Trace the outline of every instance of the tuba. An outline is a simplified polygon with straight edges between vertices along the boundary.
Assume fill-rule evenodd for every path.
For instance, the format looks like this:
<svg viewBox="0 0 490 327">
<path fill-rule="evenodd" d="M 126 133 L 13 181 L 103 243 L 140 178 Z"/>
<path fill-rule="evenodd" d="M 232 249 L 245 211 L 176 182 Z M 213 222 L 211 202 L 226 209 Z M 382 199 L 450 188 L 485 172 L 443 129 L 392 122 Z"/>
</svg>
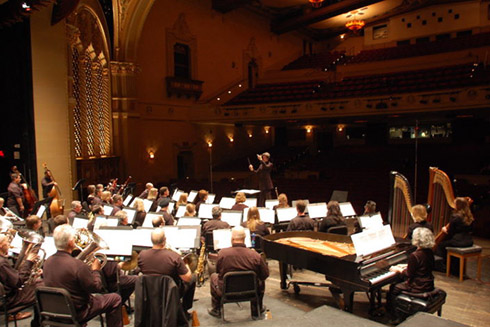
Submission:
<svg viewBox="0 0 490 327">
<path fill-rule="evenodd" d="M 46 256 L 46 252 L 41 248 L 44 238 L 36 232 L 32 231 L 22 231 L 18 233 L 23 237 L 23 241 L 22 248 L 19 254 L 19 256 L 15 264 L 14 268 L 18 270 L 24 263 L 31 252 L 37 254 L 42 251 L 42 256 L 36 258 L 32 267 L 31 272 L 28 278 L 21 287 L 32 284 L 41 274 L 42 271 L 41 268 L 44 262 Z"/>
<path fill-rule="evenodd" d="M 75 246 L 81 251 L 76 258 L 83 261 L 88 265 L 91 265 L 96 258 L 101 262 L 101 269 L 105 266 L 107 262 L 107 258 L 105 254 L 95 252 L 101 249 L 107 249 L 109 248 L 107 244 L 101 237 L 85 228 L 81 228 L 76 230 L 75 239 Z"/>
</svg>

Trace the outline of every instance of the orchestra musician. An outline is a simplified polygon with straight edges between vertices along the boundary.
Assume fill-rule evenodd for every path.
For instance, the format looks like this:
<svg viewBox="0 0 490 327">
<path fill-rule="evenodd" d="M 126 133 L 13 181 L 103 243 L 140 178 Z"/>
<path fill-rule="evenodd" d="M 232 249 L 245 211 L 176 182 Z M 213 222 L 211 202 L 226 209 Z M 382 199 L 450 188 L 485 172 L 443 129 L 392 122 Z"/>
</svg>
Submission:
<svg viewBox="0 0 490 327">
<path fill-rule="evenodd" d="M 222 209 L 218 206 L 216 206 L 212 208 L 212 215 L 213 219 L 208 221 L 207 222 L 203 224 L 202 228 L 201 233 L 202 238 L 204 238 L 206 234 L 213 231 L 213 230 L 222 229 L 227 229 L 231 227 L 228 223 L 221 220 Z"/>
<path fill-rule="evenodd" d="M 89 215 L 89 220 L 87 224 L 87 229 L 92 232 L 94 229 L 96 217 L 99 215 L 103 215 L 103 207 L 99 205 L 95 205 L 92 210 L 92 211 Z"/>
<path fill-rule="evenodd" d="M 164 230 L 161 228 L 155 228 L 151 234 L 151 239 L 153 246 L 151 249 L 141 251 L 138 257 L 138 266 L 143 274 L 158 275 L 166 275 L 172 277 L 177 285 L 179 285 L 180 295 L 182 299 L 182 305 L 185 312 L 192 308 L 194 295 L 196 284 L 196 278 L 194 274 L 192 274 L 189 268 L 178 253 L 166 247 L 166 239 Z"/>
<path fill-rule="evenodd" d="M 376 202 L 372 201 L 373 200 L 368 200 L 364 206 L 364 211 L 363 215 L 372 216 L 376 214 Z"/>
<path fill-rule="evenodd" d="M 195 211 L 198 212 L 199 210 L 199 205 L 200 207 L 201 203 L 205 203 L 208 197 L 208 191 L 202 189 L 198 191 L 198 193 L 193 202 L 194 205 L 195 203 Z"/>
<path fill-rule="evenodd" d="M 101 205 L 112 205 L 112 193 L 109 191 L 103 191 L 101 194 Z"/>
<path fill-rule="evenodd" d="M 165 222 L 165 225 L 170 226 L 174 225 L 174 218 L 172 214 L 168 212 L 168 208 L 170 203 L 170 199 L 165 197 L 166 198 L 162 198 L 159 202 L 159 205 L 161 208 L 160 212 L 162 215 Z"/>
<path fill-rule="evenodd" d="M 43 235 L 43 232 L 41 228 L 42 226 L 42 222 L 41 218 L 35 215 L 29 215 L 25 220 L 25 228 L 30 231 L 33 231 L 40 234 L 41 235 Z"/>
<path fill-rule="evenodd" d="M 195 217 L 196 215 L 196 206 L 194 204 L 190 203 L 186 205 L 186 210 L 183 217 Z"/>
<path fill-rule="evenodd" d="M 245 232 L 241 225 L 232 229 L 232 247 L 221 249 L 218 254 L 216 269 L 216 273 L 211 274 L 210 279 L 210 290 L 212 298 L 212 308 L 208 309 L 208 313 L 215 317 L 221 317 L 220 306 L 223 284 L 223 277 L 227 272 L 236 271 L 246 271 L 250 270 L 255 272 L 258 280 L 259 300 L 258 306 L 261 312 L 257 312 L 257 304 L 252 301 L 252 316 L 257 317 L 265 311 L 263 304 L 263 297 L 265 290 L 265 281 L 269 276 L 269 269 L 267 264 L 260 254 L 253 250 L 245 247 Z"/>
<path fill-rule="evenodd" d="M 420 227 L 415 229 L 412 235 L 412 244 L 417 247 L 416 251 L 412 252 L 409 256 L 407 265 L 398 265 L 390 267 L 390 271 L 398 273 L 399 276 L 405 281 L 391 285 L 387 298 L 388 309 L 393 311 L 392 305 L 396 296 L 405 291 L 413 293 L 422 293 L 434 290 L 434 277 L 432 273 L 434 266 L 434 257 L 432 249 L 435 241 L 433 233 L 428 228 Z"/>
<path fill-rule="evenodd" d="M 422 205 L 419 204 L 412 207 L 412 218 L 414 222 L 414 223 L 410 225 L 407 232 L 407 237 L 405 238 L 412 239 L 412 235 L 414 230 L 419 227 L 423 227 L 427 228 L 433 232 L 433 227 L 431 223 L 426 220 L 428 215 L 426 207 Z"/>
<path fill-rule="evenodd" d="M 156 228 L 165 226 L 165 222 L 163 218 L 163 216 L 154 216 L 152 219 L 152 226 Z"/>
<path fill-rule="evenodd" d="M 280 193 L 278 197 L 278 201 L 279 203 L 273 207 L 273 211 L 274 210 L 278 208 L 288 208 L 290 207 L 288 203 L 288 199 L 286 194 L 284 193 Z"/>
<path fill-rule="evenodd" d="M 126 212 L 121 210 L 114 215 L 118 218 L 118 225 L 116 226 L 130 226 L 128 222 L 128 216 Z"/>
<path fill-rule="evenodd" d="M 69 213 L 67 215 L 68 220 L 70 225 L 73 225 L 74 218 L 82 212 L 82 206 L 80 201 L 72 201 L 71 204 L 71 209 Z"/>
<path fill-rule="evenodd" d="M 12 211 L 16 215 L 22 217 L 24 212 L 24 202 L 25 200 L 23 190 L 23 186 L 21 186 L 21 178 L 20 174 L 16 173 L 11 173 L 11 182 L 8 187 L 7 208 Z"/>
<path fill-rule="evenodd" d="M 315 226 L 314 220 L 309 217 L 305 212 L 306 208 L 306 203 L 303 199 L 296 202 L 297 216 L 291 220 L 288 226 L 286 231 L 313 231 Z"/>
<path fill-rule="evenodd" d="M 37 254 L 33 252 L 29 252 L 24 263 L 20 266 L 18 271 L 13 268 L 8 257 L 8 253 L 10 245 L 9 237 L 5 234 L 0 234 L 0 281 L 3 285 L 5 290 L 7 305 L 8 308 L 12 308 L 23 305 L 34 304 L 36 300 L 35 297 L 35 287 L 42 284 L 42 282 L 38 280 L 34 283 L 24 285 L 30 276 L 35 260 L 37 260 Z M 29 312 L 20 312 L 15 315 L 16 320 L 24 319 L 33 315 Z M 36 317 L 31 321 L 31 326 L 38 326 L 38 318 Z M 14 319 L 13 317 L 9 317 L 9 321 Z M 35 310 L 35 317 L 37 315 L 37 310 Z"/>
<path fill-rule="evenodd" d="M 147 201 L 148 200 L 152 201 L 152 205 L 150 207 L 149 212 L 154 212 L 157 210 L 158 204 L 158 189 L 154 188 L 151 188 L 149 192 L 147 197 Z"/>
<path fill-rule="evenodd" d="M 235 210 L 242 211 L 246 208 L 248 208 L 248 207 L 244 202 L 246 201 L 246 197 L 245 193 L 241 192 L 238 192 L 235 197 L 235 203 L 232 207 L 231 210 Z"/>
<path fill-rule="evenodd" d="M 188 193 L 183 193 L 181 194 L 180 194 L 179 198 L 176 204 L 172 213 L 173 216 L 175 216 L 180 205 L 186 206 L 188 201 Z"/>
<path fill-rule="evenodd" d="M 148 195 L 150 190 L 154 187 L 152 183 L 148 182 L 145 186 L 145 190 L 138 196 L 138 198 L 143 199 L 147 199 Z"/>
<path fill-rule="evenodd" d="M 270 232 L 265 223 L 260 220 L 260 213 L 257 207 L 254 206 L 249 209 L 247 215 L 247 221 L 243 222 L 242 226 L 249 229 L 251 234 L 254 234 L 263 237 L 270 234 Z"/>
<path fill-rule="evenodd" d="M 346 226 L 346 223 L 344 218 L 341 212 L 339 204 L 337 201 L 329 201 L 327 205 L 327 217 L 323 218 L 320 224 L 318 232 L 322 232 L 327 233 L 329 228 L 337 226 Z"/>
<path fill-rule="evenodd" d="M 55 228 L 60 225 L 67 224 L 69 223 L 67 216 L 63 215 L 59 215 L 51 219 L 50 217 L 48 220 L 48 227 L 49 235 L 52 235 L 54 231 Z"/>
<path fill-rule="evenodd" d="M 44 264 L 44 282 L 46 286 L 63 288 L 69 292 L 77 313 L 77 319 L 82 322 L 86 322 L 102 313 L 106 313 L 107 326 L 114 327 L 122 327 L 121 298 L 119 294 L 114 293 L 95 295 L 91 294 L 101 292 L 103 288 L 100 272 L 100 261 L 95 259 L 90 267 L 82 261 L 70 256 L 75 248 L 75 229 L 69 225 L 65 224 L 57 227 L 54 232 L 54 240 L 57 252 L 46 260 Z"/>
<path fill-rule="evenodd" d="M 92 184 L 87 186 L 87 192 L 88 194 L 86 199 L 87 203 L 91 209 L 94 199 L 96 196 L 96 186 Z"/>
<path fill-rule="evenodd" d="M 122 210 L 123 206 L 123 198 L 121 195 L 117 194 L 113 196 L 112 200 L 114 209 L 112 210 L 110 215 L 113 216 L 118 212 Z"/>
<path fill-rule="evenodd" d="M 170 193 L 168 187 L 164 186 L 161 186 L 159 190 L 159 194 L 158 201 L 159 199 L 158 205 L 161 206 L 160 202 L 165 201 L 171 202 L 171 198 L 169 197 Z"/>
<path fill-rule="evenodd" d="M 0 197 L 0 216 L 7 216 L 12 217 L 15 215 L 7 209 L 8 208 L 3 207 L 5 201 L 4 198 Z"/>
<path fill-rule="evenodd" d="M 271 177 L 271 173 L 273 166 L 272 162 L 270 162 L 270 154 L 267 152 L 265 152 L 261 155 L 257 155 L 257 159 L 258 159 L 260 163 L 259 167 L 255 171 L 253 165 L 249 164 L 249 170 L 253 172 L 258 174 L 259 184 L 259 189 L 260 191 L 258 205 L 260 207 L 265 207 L 265 200 L 271 199 L 271 192 L 274 188 Z"/>
<path fill-rule="evenodd" d="M 144 207 L 144 201 L 138 198 L 134 200 L 133 205 L 133 206 L 136 210 L 135 216 L 134 219 L 133 224 L 135 227 L 142 226 L 144 221 L 146 217 L 146 213 Z"/>
<path fill-rule="evenodd" d="M 43 191 L 43 198 L 47 198 L 53 187 L 57 185 L 57 184 L 52 178 L 51 171 L 49 170 L 45 170 L 44 175 L 44 176 L 41 182 Z"/>
</svg>

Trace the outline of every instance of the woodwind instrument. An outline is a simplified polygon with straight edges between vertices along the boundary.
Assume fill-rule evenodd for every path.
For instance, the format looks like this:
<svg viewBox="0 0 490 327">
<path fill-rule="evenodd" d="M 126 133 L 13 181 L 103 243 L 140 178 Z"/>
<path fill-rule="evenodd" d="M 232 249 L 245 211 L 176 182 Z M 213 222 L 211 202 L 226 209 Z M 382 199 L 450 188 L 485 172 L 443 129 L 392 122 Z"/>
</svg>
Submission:
<svg viewBox="0 0 490 327">
<path fill-rule="evenodd" d="M 199 286 L 204 284 L 204 274 L 205 256 L 206 248 L 204 239 L 201 242 L 201 247 L 198 261 L 196 270 L 195 272 L 197 276 L 197 283 Z"/>
<path fill-rule="evenodd" d="M 129 182 L 132 178 L 132 176 L 129 176 L 125 182 L 125 183 L 121 185 L 121 186 L 117 192 L 117 194 L 122 195 L 127 187 L 129 183 Z"/>
</svg>

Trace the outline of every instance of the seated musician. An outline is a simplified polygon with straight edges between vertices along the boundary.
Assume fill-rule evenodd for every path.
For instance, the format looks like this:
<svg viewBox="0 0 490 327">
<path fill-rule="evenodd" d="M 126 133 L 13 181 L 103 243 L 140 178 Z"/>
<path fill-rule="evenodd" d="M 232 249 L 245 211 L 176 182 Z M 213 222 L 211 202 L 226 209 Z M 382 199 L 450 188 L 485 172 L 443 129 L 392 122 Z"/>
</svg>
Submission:
<svg viewBox="0 0 490 327">
<path fill-rule="evenodd" d="M 25 220 L 25 228 L 28 230 L 36 232 L 42 235 L 43 235 L 43 232 L 41 228 L 42 226 L 42 219 L 35 215 L 29 215 Z"/>
<path fill-rule="evenodd" d="M 165 225 L 170 226 L 174 225 L 174 218 L 172 214 L 168 212 L 168 208 L 170 203 L 170 199 L 168 198 L 163 198 L 159 200 L 159 206 L 161 207 L 160 214 L 162 214 L 163 218 L 165 222 Z"/>
<path fill-rule="evenodd" d="M 198 211 L 201 203 L 205 203 L 208 197 L 209 192 L 201 188 L 198 193 L 193 202 L 195 205 L 195 209 L 197 213 Z"/>
<path fill-rule="evenodd" d="M 174 209 L 172 213 L 173 216 L 175 216 L 179 207 L 182 206 L 186 206 L 188 201 L 188 193 L 181 193 L 177 202 L 174 207 Z"/>
<path fill-rule="evenodd" d="M 436 251 L 436 255 L 441 256 L 445 262 L 447 258 L 447 252 L 446 247 L 469 247 L 473 245 L 472 231 L 474 219 L 470 209 L 469 199 L 464 197 L 457 197 L 455 200 L 455 208 L 450 218 L 449 224 L 443 227 L 442 231 L 445 235 L 445 239 L 438 244 Z M 455 267 L 460 263 L 456 260 L 450 261 L 454 263 Z"/>
<path fill-rule="evenodd" d="M 287 228 L 287 231 L 313 231 L 315 226 L 314 220 L 309 217 L 305 212 L 307 206 L 305 201 L 300 200 L 296 202 L 296 209 L 298 214 L 297 217 L 293 218 L 290 222 Z"/>
<path fill-rule="evenodd" d="M 345 226 L 346 224 L 345 220 L 340 210 L 339 202 L 335 201 L 329 201 L 327 205 L 327 217 L 323 218 L 320 224 L 318 232 L 322 232 L 327 233 L 329 228 L 339 226 Z"/>
<path fill-rule="evenodd" d="M 74 303 L 77 314 L 77 319 L 82 322 L 86 322 L 102 313 L 106 313 L 107 326 L 122 326 L 121 298 L 119 294 L 113 293 L 92 296 L 92 293 L 101 292 L 103 288 L 101 280 L 99 260 L 94 260 L 91 266 L 71 256 L 71 254 L 75 248 L 75 229 L 69 225 L 65 224 L 57 227 L 54 232 L 54 239 L 55 245 L 58 251 L 44 262 L 44 282 L 46 286 L 63 288 L 69 292 Z"/>
<path fill-rule="evenodd" d="M 72 201 L 71 205 L 71 209 L 67 216 L 67 217 L 69 221 L 70 225 L 73 225 L 74 218 L 82 212 L 82 206 L 80 202 L 81 201 Z"/>
<path fill-rule="evenodd" d="M 67 216 L 62 215 L 58 215 L 57 217 L 51 218 L 48 219 L 48 226 L 49 234 L 52 235 L 54 231 L 55 228 L 60 225 L 67 224 L 69 223 Z"/>
<path fill-rule="evenodd" d="M 426 220 L 428 215 L 427 210 L 425 206 L 419 204 L 412 207 L 412 218 L 414 222 L 414 223 L 409 226 L 406 238 L 411 239 L 412 239 L 412 235 L 414 230 L 419 227 L 423 227 L 427 228 L 433 232 L 433 227 L 431 223 Z"/>
<path fill-rule="evenodd" d="M 248 212 L 247 215 L 247 221 L 242 223 L 242 226 L 249 229 L 252 236 L 254 234 L 263 237 L 270 234 L 269 230 L 263 221 L 260 220 L 260 213 L 257 207 L 251 207 Z"/>
<path fill-rule="evenodd" d="M 166 247 L 166 239 L 164 230 L 161 228 L 155 228 L 151 234 L 151 240 L 153 245 L 152 249 L 149 249 L 141 251 L 138 258 L 138 266 L 143 274 L 154 275 L 166 275 L 172 277 L 177 285 L 180 285 L 180 294 L 184 311 L 186 311 L 192 308 L 194 295 L 196 284 L 196 278 L 194 274 L 192 274 L 189 268 L 184 262 L 178 253 Z"/>
<path fill-rule="evenodd" d="M 87 192 L 88 194 L 86 199 L 87 203 L 89 205 L 90 209 L 94 203 L 93 204 L 94 199 L 96 196 L 96 186 L 92 184 L 87 186 Z"/>
<path fill-rule="evenodd" d="M 229 224 L 228 223 L 221 220 L 222 209 L 218 206 L 216 206 L 212 208 L 212 215 L 213 219 L 206 222 L 202 227 L 201 234 L 202 238 L 204 238 L 206 234 L 213 231 L 213 230 L 222 229 L 226 229 L 230 228 Z"/>
<path fill-rule="evenodd" d="M 277 197 L 279 203 L 273 207 L 273 211 L 274 210 L 278 208 L 288 208 L 290 207 L 288 203 L 288 199 L 286 194 L 282 193 L 280 195 L 279 193 L 278 199 Z"/>
<path fill-rule="evenodd" d="M 143 200 L 139 199 L 135 199 L 133 203 L 133 207 L 137 210 L 136 211 L 134 218 L 133 225 L 136 227 L 142 226 L 144 221 L 146 217 L 146 213 L 144 208 L 144 204 Z"/>
<path fill-rule="evenodd" d="M 95 205 L 93 208 L 91 213 L 89 213 L 89 220 L 87 224 L 87 228 L 89 231 L 93 231 L 95 223 L 96 217 L 100 215 L 103 215 L 103 207 L 98 205 Z"/>
<path fill-rule="evenodd" d="M 1 197 L 0 198 L 0 216 L 6 216 L 13 217 L 14 215 L 14 214 L 10 212 L 7 208 L 3 207 L 4 203 L 5 200 Z"/>
<path fill-rule="evenodd" d="M 232 247 L 221 249 L 218 254 L 216 269 L 216 273 L 211 274 L 210 279 L 210 288 L 212 299 L 212 308 L 208 309 L 208 313 L 217 318 L 221 317 L 220 306 L 223 284 L 223 277 L 227 272 L 236 271 L 253 271 L 257 274 L 259 294 L 259 303 L 260 313 L 256 311 L 257 306 L 253 304 L 253 316 L 257 317 L 265 311 L 262 301 L 265 289 L 265 281 L 269 276 L 269 269 L 267 264 L 260 254 L 253 250 L 246 248 L 245 243 L 245 230 L 241 227 L 235 227 L 232 231 Z"/>
<path fill-rule="evenodd" d="M 118 212 L 122 210 L 123 206 L 123 198 L 121 195 L 117 194 L 112 197 L 112 202 L 114 207 L 110 215 L 113 216 Z"/>
<path fill-rule="evenodd" d="M 169 203 L 171 200 L 170 196 L 169 198 L 170 193 L 168 187 L 164 186 L 161 186 L 159 190 L 159 194 L 158 201 L 159 199 L 158 205 L 162 207 L 161 201 L 168 200 Z"/>
<path fill-rule="evenodd" d="M 163 218 L 163 216 L 154 216 L 152 219 L 152 226 L 156 228 L 157 227 L 161 227 L 165 226 L 165 222 Z"/>
<path fill-rule="evenodd" d="M 149 209 L 149 212 L 154 212 L 157 210 L 158 206 L 158 189 L 154 188 L 151 188 L 149 192 L 147 197 L 147 201 L 148 200 L 152 201 L 152 204 Z"/>
<path fill-rule="evenodd" d="M 195 217 L 196 215 L 196 206 L 194 204 L 190 203 L 186 205 L 186 210 L 183 217 Z"/>
<path fill-rule="evenodd" d="M 148 182 L 145 186 L 145 190 L 138 196 L 138 198 L 143 199 L 147 199 L 148 195 L 150 190 L 154 187 L 152 183 Z"/>
<path fill-rule="evenodd" d="M 8 308 L 12 308 L 26 304 L 35 303 L 35 287 L 42 284 L 38 280 L 35 283 L 22 286 L 30 276 L 32 268 L 38 254 L 32 252 L 28 253 L 25 262 L 19 267 L 19 271 L 15 270 L 11 265 L 8 255 L 10 244 L 9 237 L 5 234 L 0 234 L 0 281 L 3 285 L 5 290 L 7 306 Z M 18 320 L 27 318 L 33 315 L 29 312 L 18 312 L 15 317 Z M 35 317 L 31 324 L 38 326 L 38 319 Z M 9 321 L 13 320 L 13 316 L 9 317 Z"/>
<path fill-rule="evenodd" d="M 103 191 L 101 194 L 101 201 L 102 201 L 101 205 L 112 205 L 112 193 L 109 191 Z"/>
<path fill-rule="evenodd" d="M 122 211 L 118 211 L 114 216 L 118 218 L 118 222 L 117 226 L 130 226 L 130 225 L 128 221 L 128 216 L 126 212 L 121 210 Z"/>
<path fill-rule="evenodd" d="M 434 266 L 434 257 L 432 249 L 434 245 L 434 234 L 427 228 L 420 227 L 415 229 L 412 235 L 412 244 L 418 249 L 410 254 L 407 265 L 399 265 L 390 267 L 390 271 L 399 273 L 400 277 L 405 281 L 391 285 L 387 298 L 389 310 L 391 307 L 396 296 L 405 291 L 413 293 L 422 293 L 434 290 L 434 277 L 432 273 Z"/>
<path fill-rule="evenodd" d="M 103 274 L 107 291 L 112 292 L 119 292 L 122 300 L 122 304 L 126 303 L 126 302 L 134 291 L 137 278 L 137 275 L 125 275 L 120 268 L 123 262 L 119 263 L 115 261 L 107 261 L 105 266 L 101 270 Z M 119 274 L 119 286 L 117 282 Z"/>
<path fill-rule="evenodd" d="M 235 197 L 235 204 L 232 206 L 231 210 L 243 211 L 246 207 L 247 208 L 249 207 L 244 203 L 246 200 L 246 198 L 245 193 L 241 192 L 238 192 Z"/>
<path fill-rule="evenodd" d="M 372 201 L 373 200 L 368 200 L 365 205 L 364 207 L 364 211 L 363 215 L 372 216 L 376 214 L 376 202 Z"/>
</svg>

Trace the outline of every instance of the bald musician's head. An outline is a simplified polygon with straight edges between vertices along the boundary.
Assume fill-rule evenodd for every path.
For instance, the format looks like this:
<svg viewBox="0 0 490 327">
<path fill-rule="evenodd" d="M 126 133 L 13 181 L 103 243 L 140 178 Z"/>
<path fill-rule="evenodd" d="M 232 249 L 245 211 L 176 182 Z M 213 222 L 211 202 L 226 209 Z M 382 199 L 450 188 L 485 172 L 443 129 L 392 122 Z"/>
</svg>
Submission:
<svg viewBox="0 0 490 327">
<path fill-rule="evenodd" d="M 246 236 L 245 231 L 242 226 L 237 226 L 232 229 L 232 243 L 245 243 L 245 238 Z"/>
<path fill-rule="evenodd" d="M 166 238 L 164 230 L 161 228 L 156 228 L 152 231 L 151 236 L 151 240 L 153 244 L 153 248 L 161 248 L 165 247 L 166 242 Z"/>
<path fill-rule="evenodd" d="M 152 223 L 153 227 L 160 227 L 165 225 L 165 222 L 162 216 L 156 216 L 152 218 Z"/>
</svg>

